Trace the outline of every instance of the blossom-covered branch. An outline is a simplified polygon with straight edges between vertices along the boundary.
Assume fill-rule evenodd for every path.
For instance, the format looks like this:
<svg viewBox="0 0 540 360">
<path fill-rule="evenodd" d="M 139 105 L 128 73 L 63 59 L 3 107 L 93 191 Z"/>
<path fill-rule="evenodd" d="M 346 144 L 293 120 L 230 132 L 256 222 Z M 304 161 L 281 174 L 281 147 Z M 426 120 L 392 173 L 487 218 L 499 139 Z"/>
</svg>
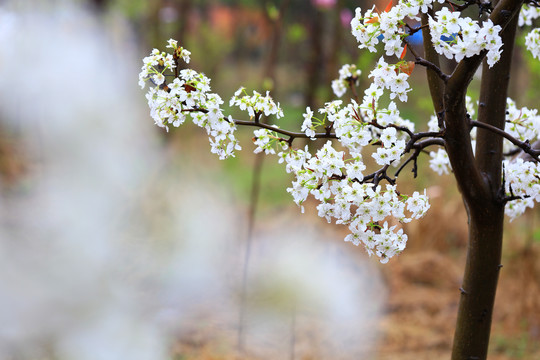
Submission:
<svg viewBox="0 0 540 360">
<path fill-rule="evenodd" d="M 517 146 L 538 160 L 539 153 L 527 143 L 538 137 L 538 119 L 536 112 L 524 108 L 519 111 L 510 100 L 508 106 L 508 129 L 495 130 L 474 120 L 458 128 L 448 123 L 448 113 L 466 105 L 466 111 L 455 119 L 474 118 L 475 102 L 468 98 L 466 104 L 443 101 L 442 88 L 433 85 L 435 112 L 428 124 L 428 131 L 416 132 L 414 123 L 401 117 L 397 103 L 407 101 L 411 88 L 408 81 L 415 64 L 424 66 L 443 87 L 446 94 L 463 94 L 474 73 L 485 57 L 490 68 L 499 61 L 502 50 L 501 32 L 508 22 L 505 14 L 515 3 L 502 0 L 493 11 L 484 1 L 466 1 L 462 6 L 446 0 L 402 0 L 380 12 L 375 7 L 363 13 L 358 7 L 350 27 L 361 48 L 376 52 L 378 43 L 383 42 L 386 57 L 381 57 L 368 75 L 373 81 L 361 94 L 357 89 L 362 71 L 354 64 L 343 65 L 331 86 L 338 99 L 351 90 L 352 100 L 333 100 L 317 111 L 306 107 L 300 131 L 283 129 L 269 121 L 260 121 L 263 116 L 281 119 L 284 113 L 268 92 L 263 94 L 240 87 L 228 104 L 247 112 L 250 120 L 240 120 L 224 115 L 222 98 L 211 91 L 209 78 L 191 69 L 181 69 L 181 61 L 188 63 L 190 53 L 171 39 L 168 44 L 172 54 L 155 50 L 145 60 L 138 80 L 143 88 L 147 82 L 153 83 L 146 94 L 151 115 L 158 126 L 166 128 L 180 126 L 189 117 L 197 125 L 205 129 L 210 139 L 211 151 L 224 160 L 241 148 L 234 134 L 238 126 L 254 127 L 255 152 L 276 154 L 279 162 L 286 164 L 286 171 L 294 175 L 292 186 L 287 190 L 301 208 L 310 195 L 318 202 L 317 209 L 320 217 L 348 226 L 350 233 L 345 240 L 358 244 L 362 243 L 370 254 L 375 254 L 384 262 L 404 249 L 407 238 L 400 226 L 389 226 L 385 220 L 390 216 L 404 223 L 422 217 L 429 207 L 427 196 L 418 192 L 408 197 L 397 190 L 397 177 L 410 163 L 415 177 L 418 173 L 418 157 L 423 153 L 429 153 L 431 168 L 441 175 L 452 171 L 447 150 L 456 145 L 447 143 L 448 125 L 457 133 L 467 133 L 473 124 L 470 140 L 475 142 L 475 127 L 483 127 L 505 137 L 505 152 L 511 151 L 510 146 Z M 537 181 L 530 181 L 533 187 L 524 185 L 522 179 L 540 179 L 539 170 L 532 162 L 508 161 L 505 165 L 505 199 L 512 199 L 507 208 L 510 216 L 515 217 L 534 201 L 539 201 Z M 408 43 L 408 37 L 420 30 L 428 36 L 427 43 L 434 51 L 421 56 Z M 461 11 L 472 5 L 478 5 L 481 12 L 490 12 L 489 19 L 482 21 L 463 16 Z M 532 30 L 525 43 L 534 55 L 540 57 L 540 30 Z M 293 147 L 296 139 L 328 139 L 320 149 Z M 530 25 L 540 14 L 534 7 L 525 7 L 520 16 L 520 25 Z M 451 75 L 445 74 L 438 65 L 438 55 L 459 62 Z M 368 174 L 363 157 L 368 153 L 380 168 Z M 418 27 L 409 26 L 409 20 L 417 21 L 420 16 L 423 23 Z M 414 61 L 404 61 L 407 51 L 414 55 Z M 444 5 L 436 12 L 432 6 L 437 3 Z M 390 168 L 396 168 L 394 178 L 389 175 Z M 387 59 L 393 56 L 397 58 L 395 64 Z M 426 150 L 432 146 L 440 147 L 435 151 Z M 523 176 L 523 171 L 531 173 L 532 177 Z M 473 158 L 472 149 L 466 159 Z M 381 187 L 383 179 L 388 183 Z"/>
</svg>

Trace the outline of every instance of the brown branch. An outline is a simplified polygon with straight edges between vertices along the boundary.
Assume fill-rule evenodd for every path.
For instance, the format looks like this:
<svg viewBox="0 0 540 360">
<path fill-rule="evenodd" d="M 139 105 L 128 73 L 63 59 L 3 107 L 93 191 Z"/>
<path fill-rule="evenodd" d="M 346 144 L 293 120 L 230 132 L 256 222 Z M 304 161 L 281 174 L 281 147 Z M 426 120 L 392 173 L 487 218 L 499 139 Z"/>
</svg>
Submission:
<svg viewBox="0 0 540 360">
<path fill-rule="evenodd" d="M 465 97 L 468 86 L 486 54 L 483 50 L 480 54 L 464 59 L 459 63 L 450 77 L 444 89 L 444 113 L 446 149 L 459 187 L 467 204 L 477 204 L 479 199 L 491 198 L 490 186 L 477 165 L 473 151 L 469 132 L 471 124 L 466 112 Z M 523 0 L 500 0 L 490 16 L 491 21 L 496 25 L 500 25 L 503 32 L 511 20 L 519 11 Z"/>
<path fill-rule="evenodd" d="M 406 146 L 410 149 L 404 151 L 404 154 L 409 152 L 413 149 L 415 150 L 413 154 L 399 167 L 394 176 L 396 179 L 403 169 L 412 161 L 414 161 L 414 163 L 412 171 L 415 179 L 417 176 L 417 160 L 419 155 L 423 152 L 426 147 L 434 145 L 443 146 L 444 148 L 445 144 L 444 139 L 438 138 L 431 138 L 417 143 L 413 143 L 409 148 L 409 144 Z"/>
<path fill-rule="evenodd" d="M 376 187 L 380 182 L 382 179 L 387 180 L 391 185 L 395 185 L 395 180 L 390 178 L 387 174 L 387 171 L 390 166 L 391 165 L 385 165 L 384 167 L 378 170 L 373 173 L 366 176 L 363 179 L 360 183 L 368 183 L 370 179 L 372 182 Z"/>
<path fill-rule="evenodd" d="M 413 27 L 408 24 L 405 24 L 405 25 L 409 30 L 408 36 L 409 34 L 409 36 L 414 34 L 419 31 L 420 31 L 429 26 L 428 24 L 424 24 L 420 26 L 416 27 Z"/>
<path fill-rule="evenodd" d="M 318 138 L 337 139 L 336 134 L 328 130 L 324 133 L 317 133 L 311 137 L 301 132 L 294 132 L 275 127 L 275 126 L 268 124 L 259 121 L 262 112 L 257 112 L 255 116 L 253 121 L 249 120 L 245 120 L 231 119 L 237 125 L 258 127 L 274 131 L 279 134 L 287 136 L 291 139 L 287 140 L 284 140 L 290 143 L 296 138 Z M 183 112 L 197 112 L 208 113 L 208 110 L 203 108 L 190 108 L 188 109 L 182 109 Z M 226 122 L 229 119 L 225 118 Z"/>
<path fill-rule="evenodd" d="M 409 136 L 409 137 L 413 138 L 415 135 L 411 130 L 406 127 L 402 126 L 399 126 L 394 124 L 390 124 L 386 126 L 381 125 L 375 120 L 370 121 L 368 124 L 376 128 L 383 130 L 389 128 L 394 128 L 397 130 L 407 133 Z"/>
<path fill-rule="evenodd" d="M 412 53 L 415 58 L 415 64 L 421 65 L 424 66 L 429 69 L 434 71 L 438 77 L 446 83 L 449 77 L 449 75 L 445 74 L 440 68 L 439 66 L 425 59 L 420 56 L 419 55 L 410 44 L 406 37 L 403 41 L 408 45 L 408 50 Z"/>
<path fill-rule="evenodd" d="M 474 126 L 488 130 L 506 139 L 523 151 L 525 153 L 531 156 L 535 161 L 540 161 L 539 157 L 540 155 L 540 149 L 536 149 L 532 148 L 528 140 L 524 142 L 517 139 L 508 133 L 494 126 L 484 123 L 477 121 L 471 120 L 470 122 L 472 126 Z"/>
<path fill-rule="evenodd" d="M 399 167 L 394 176 L 396 178 L 397 178 L 403 169 L 412 161 L 414 162 L 412 170 L 414 178 L 418 177 L 417 176 L 417 160 L 419 156 L 422 151 L 422 149 L 415 149 L 414 153 Z"/>
<path fill-rule="evenodd" d="M 429 137 L 438 138 L 442 138 L 444 132 L 424 132 L 414 133 L 408 128 L 403 126 L 399 126 L 394 124 L 389 124 L 385 126 L 379 124 L 376 120 L 373 120 L 367 124 L 377 128 L 383 130 L 387 128 L 394 128 L 397 130 L 407 133 L 410 138 L 407 148 L 406 152 L 412 148 L 415 142 L 423 138 Z M 410 143 L 410 148 L 409 146 Z"/>
<path fill-rule="evenodd" d="M 438 77 L 446 84 L 450 76 L 446 74 L 436 65 L 420 57 L 416 57 L 415 62 L 415 64 L 421 65 L 426 67 L 426 68 L 431 70 L 435 72 Z"/>
<path fill-rule="evenodd" d="M 503 50 L 501 57 L 497 63 L 490 67 L 485 60 L 483 65 L 479 101 L 477 122 L 500 130 L 504 132 L 506 116 L 506 102 L 508 95 L 509 80 L 512 67 L 512 55 L 514 47 L 518 18 L 517 14 L 512 19 L 508 26 L 500 33 L 503 45 Z M 496 194 L 501 186 L 501 179 L 503 152 L 503 139 L 504 135 L 498 136 L 494 136 L 493 132 L 480 126 L 476 136 L 476 147 L 475 158 L 477 166 L 489 183 L 492 193 Z M 509 74 L 506 76 L 501 76 L 501 74 Z"/>
<path fill-rule="evenodd" d="M 356 90 L 356 83 L 358 79 L 355 77 L 351 77 L 347 79 L 346 79 L 348 83 L 350 88 L 353 95 L 353 99 L 358 103 L 360 102 L 359 99 L 359 97 Z"/>
<path fill-rule="evenodd" d="M 310 138 L 337 139 L 336 133 L 317 133 L 311 137 L 301 132 L 294 132 L 275 127 L 271 125 L 264 123 L 246 120 L 233 119 L 233 122 L 237 125 L 248 126 L 252 126 L 267 129 L 275 132 L 279 134 L 287 136 L 293 139 L 300 138 L 306 138 L 304 139 Z"/>
<path fill-rule="evenodd" d="M 440 113 L 444 110 L 443 99 L 444 86 L 448 79 L 444 80 L 440 75 L 438 71 L 440 68 L 439 55 L 435 50 L 433 45 L 429 26 L 427 26 L 422 30 L 424 53 L 424 57 L 426 61 L 434 65 L 434 67 L 427 67 L 426 75 L 433 105 L 434 105 L 435 113 Z M 429 16 L 433 16 L 433 11 L 431 8 L 427 14 L 423 14 L 421 18 L 422 25 L 428 25 Z"/>
</svg>

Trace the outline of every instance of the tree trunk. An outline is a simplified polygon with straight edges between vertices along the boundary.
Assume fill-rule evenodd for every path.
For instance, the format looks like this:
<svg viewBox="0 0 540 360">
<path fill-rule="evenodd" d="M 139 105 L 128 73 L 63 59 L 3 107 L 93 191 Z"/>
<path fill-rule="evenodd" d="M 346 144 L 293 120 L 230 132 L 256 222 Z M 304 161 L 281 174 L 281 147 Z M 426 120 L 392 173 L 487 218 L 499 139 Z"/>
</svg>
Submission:
<svg viewBox="0 0 540 360">
<path fill-rule="evenodd" d="M 310 25 L 309 23 L 310 35 L 310 54 L 305 67 L 306 68 L 307 82 L 305 92 L 305 106 L 312 108 L 310 109 L 318 108 L 317 99 L 317 89 L 318 89 L 321 77 L 321 71 L 324 62 L 323 57 L 322 30 L 322 25 L 324 18 L 321 11 L 311 4 Z"/>
<path fill-rule="evenodd" d="M 504 216 L 504 203 L 502 188 L 502 138 L 488 130 L 478 129 L 475 157 L 471 172 L 463 171 L 466 167 L 457 163 L 458 169 L 455 173 L 462 192 L 469 217 L 469 237 L 468 250 L 457 320 L 452 355 L 452 360 L 485 360 L 487 356 L 496 291 L 501 264 Z M 503 129 L 505 124 L 506 101 L 510 76 L 512 54 L 518 16 L 514 16 L 501 34 L 504 45 L 500 61 L 490 69 L 484 61 L 478 113 L 478 121 Z M 470 158 L 470 152 L 463 156 L 452 155 L 454 162 Z M 472 178 L 475 189 L 467 184 L 468 175 Z M 462 111 L 454 111 L 454 115 L 463 116 Z M 450 147 L 460 140 L 451 139 Z M 459 151 L 455 144 L 450 151 Z M 462 107 L 461 99 L 454 103 Z M 457 136 L 457 132 L 451 130 L 451 136 Z"/>
<path fill-rule="evenodd" d="M 504 211 L 504 206 L 496 202 L 482 204 L 483 212 L 474 214 L 469 209 L 469 240 L 467 258 L 460 300 L 452 354 L 452 360 L 479 360 L 487 358 L 487 354 L 491 328 L 491 323 L 501 258 Z"/>
</svg>

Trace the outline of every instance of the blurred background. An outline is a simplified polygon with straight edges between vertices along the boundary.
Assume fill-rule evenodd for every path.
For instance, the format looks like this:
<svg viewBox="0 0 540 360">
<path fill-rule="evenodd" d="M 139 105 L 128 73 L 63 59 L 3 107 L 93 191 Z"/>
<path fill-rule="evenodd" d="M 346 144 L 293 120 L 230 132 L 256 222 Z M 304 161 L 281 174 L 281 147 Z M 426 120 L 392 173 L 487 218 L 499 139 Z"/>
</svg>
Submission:
<svg viewBox="0 0 540 360">
<path fill-rule="evenodd" d="M 373 1 L 318 0 L 306 1 L 209 1 L 165 0 L 1 1 L 0 6 L 0 358 L 10 360 L 43 359 L 430 359 L 449 356 L 466 247 L 466 215 L 452 177 L 432 174 L 425 158 L 420 161 L 419 179 L 404 173 L 399 187 L 406 193 L 427 188 L 432 207 L 424 219 L 408 224 L 409 245 L 403 254 L 384 266 L 366 256 L 364 249 L 342 242 L 347 230 L 318 219 L 312 203 L 302 215 L 286 191 L 292 179 L 275 159 L 253 155 L 250 129 L 238 130 L 243 151 L 223 162 L 210 153 L 205 133 L 189 123 L 168 133 L 153 125 L 137 77 L 144 56 L 154 48 L 163 49 L 171 37 L 192 52 L 190 67 L 211 77 L 213 90 L 227 100 L 240 85 L 250 90 L 269 91 L 285 110 L 279 126 L 299 130 L 306 105 L 316 109 L 333 98 L 330 85 L 343 63 L 356 63 L 363 71 L 360 90 L 369 85 L 367 76 L 378 55 L 358 50 L 349 25 L 356 7 L 371 8 Z M 490 351 L 492 359 L 532 359 L 540 357 L 540 246 L 539 213 L 535 209 L 507 226 L 503 266 L 497 298 Z M 535 107 L 540 86 L 540 66 L 523 51 L 517 51 L 510 92 L 519 105 Z M 428 122 L 431 110 L 423 69 L 416 69 L 410 80 L 415 91 L 399 110 L 420 129 Z M 478 83 L 472 83 L 470 96 L 478 95 Z M 226 112 L 242 119 L 246 115 L 226 108 Z M 377 7 L 384 10 L 388 1 L 379 1 Z"/>
</svg>

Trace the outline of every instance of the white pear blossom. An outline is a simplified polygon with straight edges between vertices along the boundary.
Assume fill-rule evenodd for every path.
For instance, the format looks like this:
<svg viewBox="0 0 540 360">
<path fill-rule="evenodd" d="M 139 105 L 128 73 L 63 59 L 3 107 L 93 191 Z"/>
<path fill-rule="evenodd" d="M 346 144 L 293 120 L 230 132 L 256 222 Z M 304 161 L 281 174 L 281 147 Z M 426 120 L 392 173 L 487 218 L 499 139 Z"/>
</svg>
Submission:
<svg viewBox="0 0 540 360">
<path fill-rule="evenodd" d="M 505 160 L 504 165 L 505 171 L 504 171 L 506 190 L 507 195 L 520 197 L 522 198 L 510 202 L 506 205 L 505 210 L 506 215 L 512 220 L 521 215 L 528 208 L 532 208 L 535 202 L 540 202 L 540 164 L 530 161 L 526 161 L 520 157 L 511 161 Z"/>
<path fill-rule="evenodd" d="M 380 89 L 390 89 L 390 98 L 392 99 L 397 96 L 403 102 L 407 101 L 407 92 L 411 91 L 408 82 L 409 75 L 398 70 L 399 66 L 388 64 L 381 56 L 374 70 L 368 76 L 374 78 L 373 83 Z"/>
<path fill-rule="evenodd" d="M 523 6 L 519 15 L 518 26 L 522 27 L 525 26 L 530 26 L 532 25 L 532 21 L 540 17 L 540 8 L 532 6 L 524 5 Z"/>
<path fill-rule="evenodd" d="M 306 108 L 306 113 L 303 114 L 304 120 L 301 129 L 303 131 L 307 134 L 306 135 L 312 139 L 314 139 L 316 133 L 315 131 L 315 127 L 312 122 L 313 116 L 313 112 L 309 107 Z"/>
<path fill-rule="evenodd" d="M 178 76 L 168 83 L 164 73 L 173 70 L 177 67 L 173 55 L 154 49 L 151 54 L 143 59 L 143 66 L 139 75 L 139 84 L 143 89 L 149 79 L 155 86 L 149 88 L 146 97 L 150 110 L 150 114 L 156 125 L 164 128 L 168 131 L 170 125 L 177 127 L 184 123 L 188 115 L 192 118 L 193 122 L 207 131 L 211 146 L 211 152 L 216 154 L 222 159 L 233 156 L 235 150 L 242 149 L 234 135 L 236 128 L 233 118 L 224 116 L 221 107 L 223 102 L 220 96 L 211 92 L 210 79 L 204 75 L 191 69 L 183 69 L 178 72 Z M 182 61 L 189 62 L 190 52 L 178 46 L 176 40 L 170 39 L 167 47 L 172 48 Z"/>
<path fill-rule="evenodd" d="M 502 44 L 502 40 L 500 36 L 501 27 L 493 24 L 491 20 L 484 21 L 480 27 L 479 22 L 468 17 L 461 17 L 459 11 L 451 12 L 448 8 L 444 7 L 435 13 L 435 18 L 429 17 L 429 24 L 432 40 L 436 51 L 447 58 L 459 61 L 466 57 L 471 57 L 478 54 L 482 51 L 487 51 L 486 59 L 490 68 L 500 59 Z"/>
<path fill-rule="evenodd" d="M 236 106 L 243 110 L 247 110 L 250 117 L 254 117 L 258 114 L 263 114 L 266 116 L 274 115 L 278 118 L 283 117 L 283 112 L 279 104 L 276 104 L 268 92 L 264 96 L 257 91 L 253 91 L 253 95 L 249 96 L 243 87 L 241 87 L 234 94 L 229 103 L 230 106 Z M 244 96 L 240 97 L 242 93 L 246 94 Z"/>
<path fill-rule="evenodd" d="M 416 193 L 409 197 L 399 196 L 395 185 L 388 185 L 384 187 L 362 182 L 364 177 L 363 172 L 366 168 L 359 153 L 350 153 L 351 158 L 344 159 L 345 153 L 334 148 L 330 140 L 312 157 L 303 155 L 308 151 L 296 150 L 300 152 L 298 160 L 303 162 L 302 167 L 298 168 L 300 161 L 295 164 L 295 173 L 296 177 L 288 191 L 292 195 L 295 202 L 302 207 L 310 194 L 320 202 L 317 206 L 318 215 L 330 222 L 347 225 L 351 233 L 344 239 L 358 245 L 363 244 L 369 254 L 379 256 L 381 262 L 385 262 L 393 256 L 400 253 L 405 247 L 406 237 L 401 228 L 377 225 L 388 216 L 394 217 L 405 223 L 423 216 L 429 207 L 427 196 Z M 394 140 L 391 144 L 393 148 L 400 147 L 405 143 L 401 140 Z M 289 161 L 286 156 L 280 155 L 285 161 Z M 411 215 L 405 214 L 406 208 Z M 293 151 L 289 149 L 291 156 Z"/>
<path fill-rule="evenodd" d="M 254 131 L 254 143 L 256 147 L 253 153 L 259 153 L 264 151 L 266 155 L 267 154 L 276 154 L 275 144 L 278 139 L 278 137 L 276 133 L 272 131 L 267 129 L 262 128 Z"/>
<path fill-rule="evenodd" d="M 359 69 L 353 64 L 344 64 L 339 71 L 339 78 L 332 81 L 331 86 L 334 93 L 337 97 L 342 97 L 345 93 L 349 85 L 349 81 L 354 81 L 354 85 L 358 85 L 358 79 L 362 73 L 360 69 Z"/>
<path fill-rule="evenodd" d="M 534 58 L 539 59 L 540 59 L 540 28 L 534 28 L 530 33 L 526 35 L 525 40 L 525 44 L 527 49 L 530 51 Z"/>
<path fill-rule="evenodd" d="M 431 169 L 440 175 L 448 174 L 451 168 L 449 159 L 448 155 L 444 149 L 439 149 L 435 152 L 433 151 L 429 153 L 431 158 L 429 162 Z"/>
</svg>

